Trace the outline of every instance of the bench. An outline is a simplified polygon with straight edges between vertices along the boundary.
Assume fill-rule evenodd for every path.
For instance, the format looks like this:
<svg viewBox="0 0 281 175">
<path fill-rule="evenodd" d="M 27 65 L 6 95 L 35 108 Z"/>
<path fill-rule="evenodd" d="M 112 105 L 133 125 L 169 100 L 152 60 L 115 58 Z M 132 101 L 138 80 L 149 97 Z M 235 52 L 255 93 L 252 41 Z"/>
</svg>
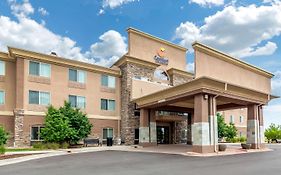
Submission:
<svg viewBox="0 0 281 175">
<path fill-rule="evenodd" d="M 100 142 L 99 139 L 89 138 L 85 138 L 84 141 L 84 146 L 87 147 L 89 146 L 87 145 L 93 145 L 100 146 Z"/>
</svg>

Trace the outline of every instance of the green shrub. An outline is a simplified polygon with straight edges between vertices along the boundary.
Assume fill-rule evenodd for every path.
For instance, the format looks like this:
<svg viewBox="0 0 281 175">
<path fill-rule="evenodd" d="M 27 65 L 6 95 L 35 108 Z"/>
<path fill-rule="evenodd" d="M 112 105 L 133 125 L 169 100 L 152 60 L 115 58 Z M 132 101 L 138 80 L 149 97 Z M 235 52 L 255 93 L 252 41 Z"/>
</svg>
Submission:
<svg viewBox="0 0 281 175">
<path fill-rule="evenodd" d="M 8 139 L 8 134 L 1 125 L 0 128 L 0 145 L 5 145 Z"/>
<path fill-rule="evenodd" d="M 43 150 L 43 149 L 47 149 L 46 145 L 44 143 L 40 142 L 33 144 L 33 148 Z"/>
<path fill-rule="evenodd" d="M 240 142 L 243 143 L 247 141 L 246 137 L 242 136 L 240 138 Z"/>
<path fill-rule="evenodd" d="M 49 149 L 53 149 L 56 150 L 60 148 L 60 144 L 56 143 L 46 143 L 46 147 Z"/>
<path fill-rule="evenodd" d="M 61 144 L 60 147 L 60 148 L 65 149 L 69 148 L 69 143 L 65 142 Z"/>
<path fill-rule="evenodd" d="M 1 145 L 0 148 L 0 154 L 4 154 L 6 151 L 5 147 L 3 146 L 5 145 Z"/>
</svg>

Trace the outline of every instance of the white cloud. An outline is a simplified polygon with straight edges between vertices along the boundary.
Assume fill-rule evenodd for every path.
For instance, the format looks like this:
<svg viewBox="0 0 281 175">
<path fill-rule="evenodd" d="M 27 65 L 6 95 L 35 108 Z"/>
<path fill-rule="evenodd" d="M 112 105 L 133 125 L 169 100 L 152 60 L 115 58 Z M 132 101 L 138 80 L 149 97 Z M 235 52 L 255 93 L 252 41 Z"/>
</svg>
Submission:
<svg viewBox="0 0 281 175">
<path fill-rule="evenodd" d="M 98 13 L 98 15 L 102 15 L 105 14 L 105 10 L 104 9 L 100 9 Z"/>
<path fill-rule="evenodd" d="M 113 9 L 120 6 L 124 4 L 126 4 L 130 2 L 138 1 L 140 0 L 103 0 L 102 3 L 103 8 L 107 8 L 108 7 L 112 9 Z"/>
<path fill-rule="evenodd" d="M 49 15 L 49 12 L 45 9 L 43 7 L 39 7 L 38 10 L 39 13 L 43 16 Z"/>
<path fill-rule="evenodd" d="M 12 12 L 15 16 L 23 18 L 29 16 L 29 15 L 34 13 L 34 9 L 30 3 L 29 4 L 29 0 L 24 0 L 21 4 L 16 2 L 18 1 L 16 0 L 8 0 L 8 1 L 10 5 L 10 9 L 11 7 Z"/>
<path fill-rule="evenodd" d="M 113 30 L 106 32 L 102 35 L 100 37 L 101 42 L 94 43 L 88 51 L 82 52 L 80 47 L 75 43 L 77 42 L 68 37 L 62 36 L 53 32 L 45 27 L 45 21 L 38 22 L 28 17 L 28 14 L 32 14 L 30 10 L 24 11 L 25 8 L 20 8 L 16 1 L 13 0 L 8 2 L 11 3 L 11 9 L 13 13 L 17 18 L 17 20 L 12 20 L 11 18 L 4 16 L 0 16 L 0 51 L 7 51 L 7 46 L 16 47 L 43 53 L 48 54 L 52 51 L 56 52 L 58 56 L 64 57 L 76 60 L 85 62 L 98 64 L 104 66 L 108 66 L 116 60 L 123 54 L 126 52 L 127 46 L 125 42 L 125 37 L 121 36 L 121 34 Z M 27 0 L 22 3 L 27 3 L 31 6 L 26 9 L 34 9 Z"/>
<path fill-rule="evenodd" d="M 95 58 L 97 58 L 100 60 L 96 62 L 97 64 L 102 65 L 106 64 L 108 66 L 114 62 L 121 56 L 125 54 L 127 50 L 127 45 L 125 42 L 126 38 L 122 36 L 121 35 L 121 34 L 113 30 L 109 30 L 99 37 L 100 41 L 92 45 L 91 44 L 91 49 L 90 53 L 88 52 L 89 55 Z"/>
<path fill-rule="evenodd" d="M 274 37 L 280 35 L 281 31 L 281 2 L 268 5 L 263 5 L 258 7 L 255 5 L 251 5 L 243 7 L 227 6 L 221 11 L 216 12 L 213 16 L 206 17 L 202 26 L 197 26 L 193 23 L 188 21 L 180 24 L 176 29 L 175 34 L 175 39 L 180 39 L 180 44 L 192 50 L 190 45 L 196 40 L 233 55 L 239 57 L 266 55 L 273 54 L 277 47 L 275 43 L 268 41 Z M 266 42 L 265 46 L 261 46 L 262 42 Z"/>
<path fill-rule="evenodd" d="M 189 3 L 195 3 L 199 5 L 204 7 L 209 6 L 209 7 L 214 5 L 217 6 L 222 5 L 224 4 L 224 0 L 189 0 Z"/>
<path fill-rule="evenodd" d="M 189 72 L 194 73 L 194 62 L 190 63 L 189 62 L 186 66 L 186 70 Z"/>
</svg>

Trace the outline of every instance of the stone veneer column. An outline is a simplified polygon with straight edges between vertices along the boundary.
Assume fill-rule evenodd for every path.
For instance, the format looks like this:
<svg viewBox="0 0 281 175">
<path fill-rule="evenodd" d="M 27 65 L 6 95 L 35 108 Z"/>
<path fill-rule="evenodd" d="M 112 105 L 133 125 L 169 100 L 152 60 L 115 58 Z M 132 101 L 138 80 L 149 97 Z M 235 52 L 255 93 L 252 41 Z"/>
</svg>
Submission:
<svg viewBox="0 0 281 175">
<path fill-rule="evenodd" d="M 121 141 L 127 145 L 131 145 L 134 144 L 135 134 L 135 129 L 139 129 L 139 120 L 140 120 L 138 116 L 134 116 L 135 104 L 131 102 L 132 78 L 134 78 L 134 76 L 146 77 L 150 79 L 152 79 L 154 70 L 151 68 L 146 67 L 131 63 L 126 63 L 120 66 L 121 72 L 121 124 Z"/>
<path fill-rule="evenodd" d="M 209 107 L 208 98 L 204 98 L 204 94 L 199 94 L 194 96 L 194 123 L 192 126 L 192 132 L 193 148 L 193 152 L 203 153 L 207 153 L 214 152 L 214 148 L 211 144 L 210 135 L 209 113 Z"/>
<path fill-rule="evenodd" d="M 17 147 L 21 147 L 26 146 L 25 142 L 24 141 L 24 133 L 23 129 L 24 123 L 24 110 L 20 109 L 18 110 L 14 110 L 15 125 L 14 132 L 14 146 Z"/>
<path fill-rule="evenodd" d="M 250 105 L 248 106 L 248 110 L 247 131 L 247 143 L 250 144 L 252 149 L 257 149 L 258 147 L 258 136 L 259 138 L 258 131 L 259 127 L 258 114 L 258 105 L 254 104 L 255 105 Z"/>
<path fill-rule="evenodd" d="M 140 119 L 139 136 L 139 145 L 144 146 L 150 146 L 155 145 L 157 144 L 156 135 L 156 126 L 155 117 L 152 117 L 152 113 L 151 110 L 145 109 L 141 109 L 140 112 Z"/>
</svg>

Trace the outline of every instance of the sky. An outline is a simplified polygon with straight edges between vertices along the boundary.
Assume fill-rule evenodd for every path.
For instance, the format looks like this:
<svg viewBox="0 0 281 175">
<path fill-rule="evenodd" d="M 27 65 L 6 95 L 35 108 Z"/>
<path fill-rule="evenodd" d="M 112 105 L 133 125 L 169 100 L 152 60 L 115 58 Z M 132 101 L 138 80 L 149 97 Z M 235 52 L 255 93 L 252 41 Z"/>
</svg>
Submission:
<svg viewBox="0 0 281 175">
<path fill-rule="evenodd" d="M 281 96 L 281 0 L 276 0 L 0 0 L 0 51 L 7 51 L 7 46 L 11 46 L 48 54 L 52 51 L 63 57 L 105 66 L 109 66 L 127 51 L 127 35 L 126 28 L 133 27 L 161 38 L 188 48 L 186 69 L 191 72 L 194 67 L 193 52 L 191 44 L 195 41 L 201 42 L 263 69 L 276 74 L 272 80 L 272 94 Z M 281 98 L 272 101 L 264 108 L 265 124 L 266 128 L 271 123 L 281 124 Z"/>
</svg>

